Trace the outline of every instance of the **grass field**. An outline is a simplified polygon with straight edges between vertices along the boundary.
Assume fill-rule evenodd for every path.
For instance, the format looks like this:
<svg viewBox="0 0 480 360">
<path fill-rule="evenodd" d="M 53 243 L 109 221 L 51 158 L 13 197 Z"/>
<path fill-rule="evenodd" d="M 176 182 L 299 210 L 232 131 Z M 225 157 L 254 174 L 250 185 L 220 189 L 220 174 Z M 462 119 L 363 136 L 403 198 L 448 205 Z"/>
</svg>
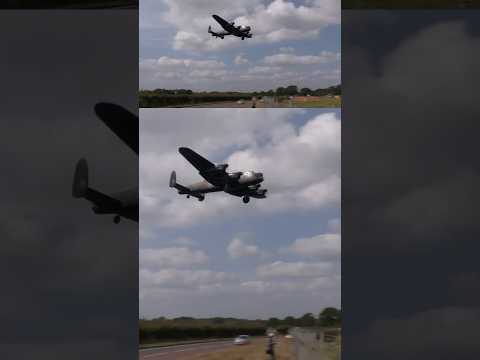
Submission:
<svg viewBox="0 0 480 360">
<path fill-rule="evenodd" d="M 338 360 L 340 359 L 341 349 L 341 336 L 338 336 L 335 342 L 325 344 L 325 353 L 326 357 L 325 360 Z"/>
<path fill-rule="evenodd" d="M 251 344 L 239 346 L 220 351 L 215 352 L 208 354 L 204 354 L 192 357 L 191 360 L 266 360 L 270 357 L 265 353 L 267 345 L 267 338 L 261 338 L 253 339 Z M 293 349 L 294 339 L 287 339 L 278 337 L 276 340 L 275 350 L 276 360 L 295 360 Z"/>
<path fill-rule="evenodd" d="M 403 9 L 409 8 L 413 9 L 418 8 L 424 8 L 428 9 L 439 8 L 471 8 L 480 7 L 480 0 L 342 0 L 342 8 L 346 9 L 353 8 L 368 8 L 387 9 L 394 8 Z"/>
<path fill-rule="evenodd" d="M 334 108 L 341 107 L 341 98 L 331 98 L 325 97 L 321 100 L 315 101 L 306 101 L 308 102 L 300 101 L 293 101 L 292 103 L 292 107 L 311 108 Z"/>
</svg>

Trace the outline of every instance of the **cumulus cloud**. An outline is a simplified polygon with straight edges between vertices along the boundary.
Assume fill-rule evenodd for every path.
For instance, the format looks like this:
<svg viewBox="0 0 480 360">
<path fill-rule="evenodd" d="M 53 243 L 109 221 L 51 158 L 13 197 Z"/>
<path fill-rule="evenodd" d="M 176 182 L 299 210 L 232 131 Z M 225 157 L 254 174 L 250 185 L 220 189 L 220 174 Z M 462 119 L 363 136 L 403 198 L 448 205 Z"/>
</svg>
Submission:
<svg viewBox="0 0 480 360">
<path fill-rule="evenodd" d="M 237 65 L 241 65 L 248 64 L 249 62 L 249 61 L 244 55 L 240 54 L 235 57 L 234 62 Z"/>
<path fill-rule="evenodd" d="M 310 65 L 323 64 L 339 60 L 340 56 L 339 53 L 335 53 L 327 51 L 323 51 L 318 55 L 296 55 L 292 53 L 281 53 L 273 55 L 267 56 L 263 59 L 265 63 L 271 65 Z"/>
<path fill-rule="evenodd" d="M 192 250 L 186 247 L 168 247 L 170 248 L 150 249 L 139 249 L 139 262 L 143 268 L 151 268 L 174 267 L 190 266 L 199 264 L 203 264 L 208 261 L 208 257 L 202 250 Z"/>
<path fill-rule="evenodd" d="M 293 262 L 275 261 L 275 262 L 257 267 L 257 275 L 261 278 L 284 277 L 317 277 L 331 274 L 333 270 L 333 264 L 326 262 L 317 262 L 313 263 L 303 262 Z"/>
<path fill-rule="evenodd" d="M 212 9 L 223 17 L 236 23 L 248 25 L 252 27 L 253 38 L 248 41 L 253 44 L 273 43 L 286 40 L 312 38 L 318 37 L 322 30 L 329 25 L 335 25 L 340 23 L 340 0 L 306 1 L 302 4 L 296 4 L 292 1 L 278 0 L 267 2 L 259 0 L 250 0 L 222 3 L 213 0 L 187 1 L 164 0 L 165 11 L 157 11 L 158 7 L 153 1 L 146 1 L 142 4 L 141 17 L 145 27 L 153 27 L 156 22 L 160 28 L 164 23 L 168 23 L 176 29 L 173 45 L 176 50 L 208 51 L 226 48 L 239 47 L 240 43 L 234 39 L 227 37 L 223 40 L 211 37 L 206 31 L 209 25 L 216 29 L 221 27 L 211 18 Z M 149 9 L 156 10 L 149 15 Z"/>
<path fill-rule="evenodd" d="M 229 244 L 227 248 L 227 251 L 230 257 L 235 259 L 240 257 L 247 256 L 258 255 L 259 251 L 258 247 L 254 245 L 250 245 L 246 244 L 243 240 L 237 237 L 236 236 Z"/>
<path fill-rule="evenodd" d="M 321 234 L 312 237 L 296 239 L 288 248 L 289 251 L 299 255 L 306 256 L 320 257 L 330 259 L 334 259 L 339 257 L 341 252 L 341 239 L 340 234 Z"/>
<path fill-rule="evenodd" d="M 156 271 L 152 271 L 147 269 L 139 269 L 139 281 L 141 289 L 158 288 L 188 288 L 192 289 L 204 286 L 212 286 L 219 285 L 233 278 L 232 276 L 224 272 L 219 272 L 208 270 L 193 270 L 168 268 Z"/>
<path fill-rule="evenodd" d="M 142 219 L 157 226 L 182 226 L 202 222 L 216 216 L 225 218 L 243 212 L 243 208 L 234 205 L 236 199 L 221 193 L 207 195 L 205 202 L 193 201 L 180 196 L 170 189 L 166 189 L 160 179 L 167 181 L 171 170 L 177 169 L 177 182 L 187 184 L 199 180 L 198 174 L 177 151 L 177 147 L 187 145 L 214 162 L 230 164 L 231 170 L 247 170 L 262 171 L 265 176 L 264 187 L 269 190 L 267 199 L 254 201 L 248 206 L 264 213 L 327 208 L 340 202 L 340 121 L 334 113 L 325 113 L 314 116 L 297 130 L 289 120 L 298 110 L 266 111 L 246 114 L 240 110 L 230 110 L 217 109 L 207 114 L 196 108 L 195 116 L 203 118 L 202 123 L 192 122 L 188 113 L 161 112 L 162 120 L 152 127 L 150 121 L 142 122 L 140 165 L 140 210 Z M 141 116 L 144 120 L 155 119 L 161 114 L 157 111 L 141 110 Z M 230 153 L 225 159 L 214 157 L 226 151 Z"/>
</svg>

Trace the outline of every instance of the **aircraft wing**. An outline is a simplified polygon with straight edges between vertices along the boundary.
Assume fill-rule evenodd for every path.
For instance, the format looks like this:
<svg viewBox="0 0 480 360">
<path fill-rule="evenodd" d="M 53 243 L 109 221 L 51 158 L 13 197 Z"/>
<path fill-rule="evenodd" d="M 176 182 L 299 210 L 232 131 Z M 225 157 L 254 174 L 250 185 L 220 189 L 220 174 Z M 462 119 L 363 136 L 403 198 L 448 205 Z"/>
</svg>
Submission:
<svg viewBox="0 0 480 360">
<path fill-rule="evenodd" d="M 95 105 L 95 112 L 100 119 L 125 143 L 138 155 L 139 149 L 139 124 L 138 117 L 122 107 L 111 103 L 99 103 Z"/>
<path fill-rule="evenodd" d="M 238 31 L 237 29 L 228 22 L 219 16 L 217 15 L 212 15 L 212 16 L 227 32 L 232 33 L 237 33 Z"/>
<path fill-rule="evenodd" d="M 215 168 L 215 164 L 204 158 L 200 155 L 194 151 L 188 148 L 184 147 L 180 147 L 179 150 L 180 154 L 181 154 L 200 172 L 204 172 L 209 170 L 213 168 Z"/>
<path fill-rule="evenodd" d="M 222 168 L 221 166 L 217 167 L 217 166 L 194 151 L 190 149 L 185 147 L 180 147 L 179 151 L 199 172 L 201 176 L 205 178 L 208 182 L 216 186 L 221 186 L 225 184 L 225 178 L 227 174 L 225 170 L 226 166 Z"/>
</svg>

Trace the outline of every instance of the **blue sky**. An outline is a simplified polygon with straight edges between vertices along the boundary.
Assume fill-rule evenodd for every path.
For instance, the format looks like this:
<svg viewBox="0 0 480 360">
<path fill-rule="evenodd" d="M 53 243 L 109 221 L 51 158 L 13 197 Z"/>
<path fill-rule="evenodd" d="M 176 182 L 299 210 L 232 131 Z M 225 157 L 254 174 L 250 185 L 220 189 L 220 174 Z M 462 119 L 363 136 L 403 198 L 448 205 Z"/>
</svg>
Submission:
<svg viewBox="0 0 480 360">
<path fill-rule="evenodd" d="M 298 1 L 276 0 L 272 1 L 250 0 L 237 1 L 233 3 L 208 0 L 195 1 L 153 0 L 142 0 L 140 9 L 140 88 L 190 88 L 194 90 L 263 90 L 294 84 L 300 87 L 320 88 L 340 84 L 340 0 L 312 0 Z M 252 28 L 253 38 L 244 40 L 228 36 L 223 40 L 211 37 L 206 31 L 210 24 L 214 30 L 221 29 L 212 17 L 213 12 L 239 24 L 249 24 Z"/>
<path fill-rule="evenodd" d="M 307 312 L 318 313 L 324 306 L 340 306 L 340 110 L 260 109 L 148 109 L 140 110 L 140 315 L 145 317 L 166 316 L 232 316 L 250 318 L 284 317 L 288 315 L 300 316 Z M 246 206 L 239 198 L 223 193 L 207 194 L 204 203 L 181 196 L 167 186 L 170 170 L 176 170 L 178 183 L 187 184 L 201 179 L 197 172 L 176 150 L 181 146 L 189 146 L 215 163 L 228 163 L 230 170 L 247 170 L 262 171 L 266 177 L 263 186 L 269 190 L 267 199 L 253 199 Z"/>
</svg>

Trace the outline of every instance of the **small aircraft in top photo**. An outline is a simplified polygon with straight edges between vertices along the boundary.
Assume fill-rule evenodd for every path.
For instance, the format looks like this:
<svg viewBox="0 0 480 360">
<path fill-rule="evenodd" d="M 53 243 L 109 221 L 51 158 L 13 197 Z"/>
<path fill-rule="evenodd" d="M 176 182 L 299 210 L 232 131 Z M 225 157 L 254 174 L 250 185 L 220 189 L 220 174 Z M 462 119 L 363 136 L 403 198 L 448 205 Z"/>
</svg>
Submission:
<svg viewBox="0 0 480 360">
<path fill-rule="evenodd" d="M 226 31 L 222 32 L 215 32 L 211 30 L 211 26 L 209 26 L 208 31 L 212 36 L 217 37 L 224 38 L 224 36 L 233 35 L 239 37 L 243 40 L 246 38 L 252 38 L 252 34 L 250 33 L 251 27 L 249 26 L 241 25 L 235 26 L 235 22 L 229 22 L 217 15 L 211 15 L 222 27 Z"/>
<path fill-rule="evenodd" d="M 199 172 L 199 174 L 206 180 L 187 186 L 180 185 L 176 181 L 176 174 L 173 170 L 170 177 L 169 186 L 178 190 L 178 194 L 186 194 L 188 199 L 191 196 L 195 197 L 200 201 L 204 201 L 206 193 L 223 191 L 229 194 L 236 196 L 243 197 L 243 202 L 248 204 L 250 197 L 257 198 L 266 198 L 267 189 L 260 189 L 261 184 L 264 180 L 262 173 L 253 171 L 237 172 L 226 172 L 227 164 L 222 164 L 216 165 L 201 156 L 191 149 L 184 147 L 180 147 L 179 151 Z"/>
</svg>

